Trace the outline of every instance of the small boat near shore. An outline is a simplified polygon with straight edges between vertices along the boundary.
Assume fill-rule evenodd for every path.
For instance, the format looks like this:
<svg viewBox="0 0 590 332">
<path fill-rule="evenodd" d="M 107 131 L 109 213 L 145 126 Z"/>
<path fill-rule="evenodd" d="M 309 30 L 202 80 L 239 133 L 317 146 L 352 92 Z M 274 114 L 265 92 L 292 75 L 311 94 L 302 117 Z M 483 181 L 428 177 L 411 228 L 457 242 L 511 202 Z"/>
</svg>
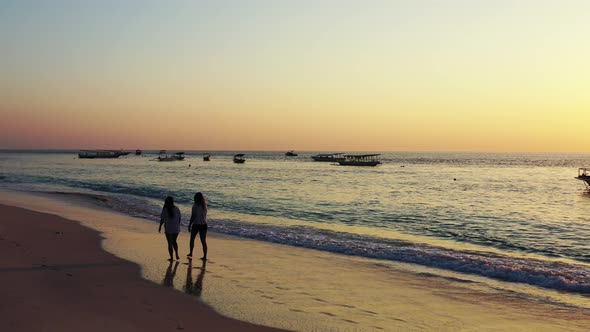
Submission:
<svg viewBox="0 0 590 332">
<path fill-rule="evenodd" d="M 286 151 L 285 156 L 297 156 L 299 155 L 292 150 L 291 150 L 287 152 Z"/>
<path fill-rule="evenodd" d="M 204 153 L 203 156 L 203 161 L 210 161 L 210 154 L 208 153 Z"/>
<path fill-rule="evenodd" d="M 233 162 L 238 164 L 242 164 L 245 163 L 245 159 L 244 158 L 245 154 L 239 153 L 241 154 L 235 154 L 233 158 Z"/>
<path fill-rule="evenodd" d="M 315 161 L 322 162 L 331 162 L 333 163 L 338 162 L 345 159 L 344 157 L 344 153 L 332 153 L 328 154 L 318 154 L 310 157 Z"/>
<path fill-rule="evenodd" d="M 138 155 L 136 156 L 142 155 L 142 150 L 138 149 L 135 151 L 135 155 Z"/>
<path fill-rule="evenodd" d="M 345 155 L 343 160 L 339 160 L 338 163 L 342 166 L 376 166 L 382 163 L 379 159 L 380 154 L 363 154 L 361 155 Z"/>
<path fill-rule="evenodd" d="M 127 154 L 131 153 L 126 151 L 120 150 L 82 150 L 78 153 L 78 157 L 81 159 L 91 159 L 112 158 L 110 159 L 118 158 L 121 156 L 129 155 Z"/>
<path fill-rule="evenodd" d="M 575 178 L 584 182 L 585 186 L 588 188 L 590 188 L 590 168 L 579 168 L 578 171 L 578 176 L 576 177 Z"/>
<path fill-rule="evenodd" d="M 165 150 L 161 150 L 157 159 L 155 160 L 162 161 L 181 161 L 185 159 L 184 152 L 177 152 L 173 154 L 168 154 Z"/>
</svg>

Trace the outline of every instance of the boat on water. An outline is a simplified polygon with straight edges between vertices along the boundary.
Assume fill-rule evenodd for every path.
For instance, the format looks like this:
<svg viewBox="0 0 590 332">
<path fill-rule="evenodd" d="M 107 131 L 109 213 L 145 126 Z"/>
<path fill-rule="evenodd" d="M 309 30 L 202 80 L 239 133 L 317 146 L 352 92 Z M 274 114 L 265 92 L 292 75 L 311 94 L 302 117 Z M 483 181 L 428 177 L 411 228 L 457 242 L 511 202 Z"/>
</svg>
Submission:
<svg viewBox="0 0 590 332">
<path fill-rule="evenodd" d="M 184 152 L 177 152 L 173 154 L 168 154 L 165 150 L 161 150 L 159 153 L 158 158 L 155 160 L 162 161 L 181 161 L 185 159 Z"/>
<path fill-rule="evenodd" d="M 291 150 L 287 152 L 286 151 L 285 156 L 297 156 L 299 155 L 292 150 Z"/>
<path fill-rule="evenodd" d="M 315 161 L 322 162 L 330 162 L 334 163 L 345 159 L 344 157 L 344 153 L 331 153 L 329 154 L 318 154 L 310 157 Z"/>
<path fill-rule="evenodd" d="M 210 154 L 208 153 L 204 153 L 203 156 L 203 161 L 210 161 Z"/>
<path fill-rule="evenodd" d="M 376 166 L 382 163 L 379 159 L 380 154 L 363 154 L 361 155 L 345 155 L 343 160 L 339 160 L 338 163 L 343 166 Z"/>
<path fill-rule="evenodd" d="M 121 150 L 82 150 L 78 153 L 78 157 L 82 159 L 86 159 L 109 158 L 119 158 L 120 156 L 124 156 L 129 154 L 130 152 L 125 151 Z"/>
<path fill-rule="evenodd" d="M 574 178 L 580 180 L 585 182 L 583 183 L 587 186 L 586 187 L 590 188 L 590 168 L 579 168 L 578 171 L 578 176 Z"/>
<path fill-rule="evenodd" d="M 239 153 L 241 154 L 235 154 L 233 158 L 233 162 L 236 163 L 241 164 L 245 163 L 245 159 L 244 158 L 245 154 Z"/>
<path fill-rule="evenodd" d="M 142 150 L 138 149 L 135 151 L 135 155 L 138 155 L 136 156 L 142 155 Z"/>
</svg>

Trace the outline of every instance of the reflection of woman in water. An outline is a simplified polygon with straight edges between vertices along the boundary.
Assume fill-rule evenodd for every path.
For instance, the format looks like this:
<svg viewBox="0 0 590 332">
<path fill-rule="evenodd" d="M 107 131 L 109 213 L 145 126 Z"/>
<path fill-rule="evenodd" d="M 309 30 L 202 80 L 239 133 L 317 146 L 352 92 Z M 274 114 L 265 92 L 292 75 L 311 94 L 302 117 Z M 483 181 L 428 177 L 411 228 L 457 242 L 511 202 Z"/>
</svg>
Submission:
<svg viewBox="0 0 590 332">
<path fill-rule="evenodd" d="M 206 236 L 208 227 L 207 220 L 207 212 L 208 208 L 204 197 L 202 193 L 199 192 L 194 195 L 194 203 L 192 209 L 192 213 L 189 224 L 188 228 L 191 233 L 190 242 L 190 253 L 186 256 L 192 259 L 194 245 L 194 241 L 197 234 L 199 234 L 203 250 L 203 257 L 201 257 L 202 261 L 207 259 L 207 249 Z"/>
<path fill-rule="evenodd" d="M 158 231 L 161 232 L 162 225 L 164 224 L 165 228 L 165 233 L 168 244 L 168 249 L 170 258 L 169 259 L 171 262 L 173 259 L 173 250 L 176 254 L 176 259 L 179 260 L 177 238 L 180 231 L 180 227 L 181 215 L 179 209 L 175 205 L 172 197 L 168 196 L 165 200 L 165 203 L 161 213 L 161 220 Z"/>
</svg>

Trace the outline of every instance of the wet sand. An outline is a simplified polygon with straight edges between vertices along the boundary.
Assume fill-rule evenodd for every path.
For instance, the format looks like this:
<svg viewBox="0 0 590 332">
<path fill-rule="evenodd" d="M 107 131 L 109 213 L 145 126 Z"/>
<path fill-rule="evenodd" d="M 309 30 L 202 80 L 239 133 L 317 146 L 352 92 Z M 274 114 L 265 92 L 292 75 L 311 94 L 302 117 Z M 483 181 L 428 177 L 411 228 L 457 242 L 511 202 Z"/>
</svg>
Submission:
<svg viewBox="0 0 590 332">
<path fill-rule="evenodd" d="M 137 268 L 132 283 L 138 283 L 199 305 L 195 311 L 200 311 L 202 301 L 224 316 L 257 324 L 299 331 L 536 331 L 586 331 L 590 323 L 590 312 L 586 309 L 553 304 L 542 298 L 531 298 L 521 294 L 497 290 L 487 282 L 470 281 L 457 274 L 446 274 L 412 265 L 340 255 L 313 250 L 225 236 L 211 232 L 208 236 L 210 260 L 205 265 L 198 260 L 190 261 L 185 258 L 188 240 L 186 232 L 179 234 L 181 261 L 170 264 L 167 260 L 166 244 L 162 234 L 158 234 L 156 222 L 134 218 L 97 207 L 92 200 L 82 198 L 0 191 L 0 203 L 8 204 L 59 215 L 100 231 L 104 237 L 102 247 L 117 256 L 138 264 L 143 278 L 152 282 L 138 280 Z M 123 287 L 119 293 L 111 293 L 102 305 L 87 310 L 100 312 L 106 322 L 112 321 L 106 308 L 111 301 L 128 301 L 114 310 L 113 317 L 127 318 L 126 310 L 139 310 L 137 317 L 153 317 L 169 327 L 193 328 L 184 321 L 172 321 L 168 310 L 161 311 L 144 292 L 127 293 Z M 82 283 L 74 277 L 86 270 L 85 287 L 99 285 L 102 278 L 94 265 L 79 269 L 62 265 L 59 271 L 46 270 L 63 279 L 61 284 L 37 282 L 53 289 L 49 297 L 59 297 L 61 289 Z M 20 288 L 27 294 L 32 282 L 23 282 L 11 290 L 13 298 L 22 300 Z M 81 252 L 76 264 L 88 265 L 103 262 Z M 21 304 L 6 317 L 17 314 L 29 316 L 34 310 Z M 84 302 L 91 291 L 81 288 L 74 291 L 77 301 Z M 28 252 L 36 258 L 30 264 L 58 265 L 39 262 L 42 258 L 36 249 Z M 81 315 L 80 324 L 97 321 Z M 196 258 L 201 253 L 197 243 Z M 35 222 L 21 222 L 27 226 Z M 24 236 L 30 230 L 22 229 Z M 5 301 L 1 308 L 8 308 Z"/>
<path fill-rule="evenodd" d="M 165 288 L 141 278 L 139 266 L 108 253 L 101 249 L 99 233 L 76 222 L 55 216 L 0 204 L 2 219 L 0 223 L 0 317 L 0 331 L 221 331 L 279 331 L 275 329 L 263 327 L 224 317 L 193 297 Z"/>
</svg>

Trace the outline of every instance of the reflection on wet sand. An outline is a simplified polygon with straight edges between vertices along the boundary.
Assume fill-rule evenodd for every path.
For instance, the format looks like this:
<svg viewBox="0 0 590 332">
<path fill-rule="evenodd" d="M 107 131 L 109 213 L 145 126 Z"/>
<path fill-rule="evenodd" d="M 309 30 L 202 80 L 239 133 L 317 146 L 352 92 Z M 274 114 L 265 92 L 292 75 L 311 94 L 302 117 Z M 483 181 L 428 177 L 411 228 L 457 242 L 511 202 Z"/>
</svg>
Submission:
<svg viewBox="0 0 590 332">
<path fill-rule="evenodd" d="M 203 286 L 203 282 L 204 276 L 206 269 L 206 261 L 202 261 L 202 267 L 195 267 L 195 269 L 200 269 L 199 275 L 197 276 L 197 280 L 193 283 L 192 271 L 193 269 L 191 260 L 189 260 L 187 271 L 186 283 L 184 289 L 187 294 L 197 295 L 195 296 L 200 297 L 202 292 Z"/>
<path fill-rule="evenodd" d="M 174 287 L 173 283 L 179 263 L 178 261 L 173 262 L 171 260 L 170 263 L 168 267 L 167 268 L 164 278 L 162 282 L 162 285 L 168 287 Z M 174 266 L 173 268 L 173 264 L 174 262 Z"/>
</svg>

